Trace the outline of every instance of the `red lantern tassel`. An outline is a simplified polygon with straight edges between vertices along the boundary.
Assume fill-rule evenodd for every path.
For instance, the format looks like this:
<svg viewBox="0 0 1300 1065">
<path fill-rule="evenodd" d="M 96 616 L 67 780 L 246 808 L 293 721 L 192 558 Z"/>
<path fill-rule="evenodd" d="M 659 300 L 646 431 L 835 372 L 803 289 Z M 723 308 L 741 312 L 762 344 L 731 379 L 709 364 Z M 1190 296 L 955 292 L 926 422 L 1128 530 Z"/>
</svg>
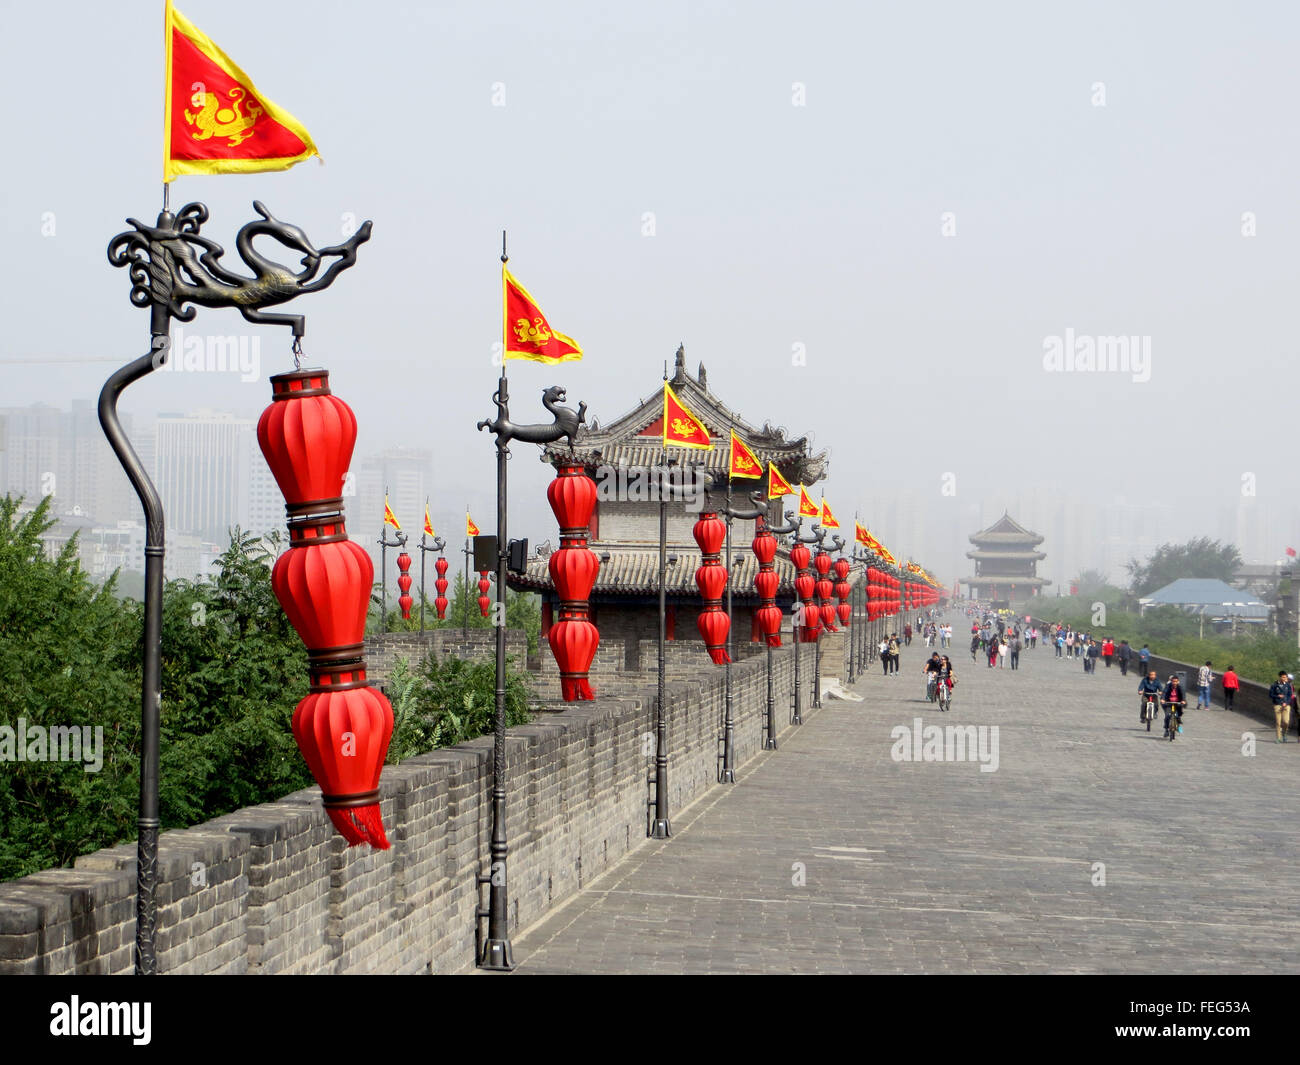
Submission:
<svg viewBox="0 0 1300 1065">
<path fill-rule="evenodd" d="M 773 647 L 782 647 L 780 636 L 777 634 L 766 635 L 767 645 Z"/>
<path fill-rule="evenodd" d="M 723 665 L 733 661 L 728 655 L 725 646 L 709 648 L 709 653 L 714 664 Z"/>
<path fill-rule="evenodd" d="M 366 843 L 377 849 L 389 849 L 390 845 L 383 827 L 378 803 L 366 806 L 346 808 L 327 808 L 327 812 L 332 822 L 341 835 L 353 846 Z"/>
</svg>

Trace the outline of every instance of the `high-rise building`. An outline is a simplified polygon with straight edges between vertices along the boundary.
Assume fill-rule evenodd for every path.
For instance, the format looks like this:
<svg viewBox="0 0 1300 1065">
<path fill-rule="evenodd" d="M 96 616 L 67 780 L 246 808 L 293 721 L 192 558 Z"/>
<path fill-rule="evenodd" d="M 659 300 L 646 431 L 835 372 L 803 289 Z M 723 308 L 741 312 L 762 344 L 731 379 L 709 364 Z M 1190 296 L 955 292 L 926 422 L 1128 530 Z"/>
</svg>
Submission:
<svg viewBox="0 0 1300 1065">
<path fill-rule="evenodd" d="M 202 410 L 189 415 L 161 414 L 155 424 L 155 481 L 164 506 L 167 529 L 227 544 L 230 530 L 237 526 L 248 528 L 256 442 L 254 421 L 225 412 Z"/>
<path fill-rule="evenodd" d="M 0 410 L 0 493 L 23 497 L 31 505 L 50 495 L 54 497 L 53 514 L 91 518 L 98 522 L 112 523 L 138 516 L 139 504 L 101 429 L 95 409 L 88 401 L 74 401 L 69 412 L 44 404 Z M 123 414 L 123 426 L 131 435 L 131 418 Z"/>
<path fill-rule="evenodd" d="M 383 524 L 385 492 L 403 531 L 414 540 L 418 540 L 422 526 L 426 498 L 433 496 L 432 451 L 426 449 L 395 447 L 354 462 L 349 485 L 345 490 L 352 493 L 345 498 L 347 528 L 351 538 L 361 543 L 370 551 L 376 565 L 376 579 L 379 579 L 380 551 L 377 541 Z M 395 579 L 396 571 L 391 570 L 389 584 Z M 387 538 L 393 538 L 389 528 Z M 390 569 L 393 557 L 390 551 Z"/>
</svg>

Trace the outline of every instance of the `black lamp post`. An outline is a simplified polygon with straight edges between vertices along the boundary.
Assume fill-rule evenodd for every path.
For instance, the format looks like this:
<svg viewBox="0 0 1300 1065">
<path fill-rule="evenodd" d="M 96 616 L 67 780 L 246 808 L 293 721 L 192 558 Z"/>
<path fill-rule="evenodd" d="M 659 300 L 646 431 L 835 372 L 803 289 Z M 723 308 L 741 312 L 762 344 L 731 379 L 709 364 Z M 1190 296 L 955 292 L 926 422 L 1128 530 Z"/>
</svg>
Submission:
<svg viewBox="0 0 1300 1065">
<path fill-rule="evenodd" d="M 125 388 L 165 364 L 171 349 L 170 320 L 193 321 L 197 307 L 237 307 L 247 321 L 291 326 L 295 367 L 299 362 L 306 318 L 262 309 L 329 286 L 340 272 L 355 263 L 357 247 L 370 238 L 371 222 L 366 221 L 346 243 L 317 250 L 298 226 L 279 221 L 257 200 L 253 207 L 261 217 L 242 226 L 236 243 L 254 277 L 233 273 L 220 262 L 225 249 L 199 231 L 210 215 L 204 203 L 188 203 L 176 215 L 169 210 L 169 185 L 164 184 L 163 206 L 153 227 L 128 218 L 133 228 L 113 237 L 106 252 L 112 266 L 128 268 L 131 304 L 150 309 L 150 350 L 110 375 L 99 396 L 98 416 L 106 438 L 142 503 L 146 526 L 142 682 L 142 727 L 138 824 L 135 971 L 139 976 L 156 974 L 156 896 L 159 813 L 158 788 L 161 704 L 161 632 L 165 538 L 165 522 L 161 498 L 122 427 L 116 405 Z M 252 253 L 251 242 L 254 236 L 266 236 L 288 248 L 301 265 L 300 271 L 280 266 Z M 320 273 L 323 260 L 338 258 Z"/>
<path fill-rule="evenodd" d="M 730 620 L 727 637 L 727 661 L 725 665 L 725 703 L 722 754 L 718 774 L 719 783 L 735 783 L 734 735 L 735 729 L 731 675 L 734 623 L 732 589 L 733 584 L 732 533 L 732 518 L 753 519 L 765 515 L 766 509 L 761 502 L 763 493 L 759 490 L 752 491 L 749 495 L 751 505 L 746 507 L 733 507 L 730 476 L 728 471 L 725 502 L 715 508 L 726 517 L 727 614 Z M 767 655 L 769 704 L 771 700 L 771 655 L 769 646 Z M 734 561 L 738 564 L 742 561 L 738 558 Z M 706 496 L 711 494 L 706 488 Z"/>
<path fill-rule="evenodd" d="M 666 455 L 664 464 L 659 470 L 658 484 L 659 504 L 658 665 L 656 711 L 656 737 L 655 768 L 653 778 L 655 795 L 650 802 L 653 812 L 647 833 L 653 839 L 667 839 L 672 835 L 668 809 L 668 774 L 667 729 L 665 709 L 666 685 L 666 577 L 668 564 L 676 562 L 676 556 L 669 557 L 666 552 L 667 538 L 667 509 L 671 488 L 670 468 L 677 464 L 677 460 Z"/>
<path fill-rule="evenodd" d="M 514 967 L 508 928 L 506 785 L 506 618 L 507 570 L 510 559 L 510 545 L 507 536 L 507 474 L 511 440 L 544 445 L 568 437 L 570 448 L 585 417 L 585 403 L 578 412 L 557 405 L 567 397 L 563 388 L 552 386 L 543 392 L 543 402 L 555 417 L 552 423 L 517 425 L 510 420 L 508 384 L 504 361 L 493 401 L 497 409 L 497 418 L 478 421 L 476 428 L 494 433 L 497 463 L 496 609 L 493 619 L 496 635 L 496 673 L 493 760 L 492 817 L 489 873 L 476 875 L 477 891 L 485 884 L 489 887 L 488 907 L 476 909 L 476 963 L 484 969 L 506 972 Z M 482 920 L 487 919 L 487 939 L 482 938 Z M 503 232 L 502 263 L 508 262 Z"/>
<path fill-rule="evenodd" d="M 388 540 L 386 534 L 386 526 L 381 526 L 381 535 L 377 542 L 381 547 L 381 624 L 380 629 L 381 633 L 387 633 L 386 622 L 386 577 L 387 573 L 386 562 L 386 552 L 388 547 L 403 548 L 408 541 L 408 535 L 398 529 L 392 542 Z"/>
<path fill-rule="evenodd" d="M 771 672 L 771 646 L 767 650 L 768 681 L 767 690 L 767 700 L 764 721 L 764 749 L 776 749 L 777 745 L 775 736 L 773 706 L 774 697 Z M 798 532 L 801 524 L 793 511 L 786 511 L 786 523 L 778 525 L 768 523 L 768 530 L 775 535 L 780 536 Z M 799 678 L 798 673 L 799 650 L 798 639 L 798 625 L 792 625 L 792 638 L 795 661 L 795 674 L 794 683 L 796 706 L 798 701 Z"/>
<path fill-rule="evenodd" d="M 420 606 L 420 633 L 425 632 L 425 607 L 426 603 L 425 584 L 426 565 L 425 556 L 427 552 L 436 552 L 441 553 L 445 547 L 445 540 L 440 536 L 435 535 L 432 545 L 426 545 L 426 533 L 422 531 L 418 547 L 421 553 L 420 582 L 421 601 Z"/>
<path fill-rule="evenodd" d="M 812 523 L 809 533 L 805 534 L 800 527 L 794 534 L 796 542 L 810 545 L 815 544 L 820 547 L 827 531 L 819 524 Z M 791 724 L 799 725 L 803 723 L 801 711 L 801 694 L 799 686 L 800 659 L 799 642 L 796 635 L 795 678 L 795 708 Z M 819 677 L 814 673 L 813 707 L 820 708 L 820 702 L 817 687 Z M 820 635 L 823 627 L 819 625 L 816 648 L 820 648 Z M 818 656 L 815 650 L 815 671 L 819 663 L 816 660 Z"/>
</svg>

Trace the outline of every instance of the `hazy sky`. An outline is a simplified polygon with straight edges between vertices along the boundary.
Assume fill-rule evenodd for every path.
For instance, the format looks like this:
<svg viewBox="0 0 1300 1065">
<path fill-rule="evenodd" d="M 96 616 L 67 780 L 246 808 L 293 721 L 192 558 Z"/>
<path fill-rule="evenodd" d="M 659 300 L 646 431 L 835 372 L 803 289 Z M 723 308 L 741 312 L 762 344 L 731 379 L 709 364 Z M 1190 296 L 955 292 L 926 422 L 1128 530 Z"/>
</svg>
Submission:
<svg viewBox="0 0 1300 1065">
<path fill-rule="evenodd" d="M 656 389 L 663 360 L 684 340 L 692 373 L 702 359 L 714 390 L 755 421 L 772 420 L 832 451 L 828 494 L 842 516 L 891 481 L 940 496 L 946 472 L 964 502 L 1057 491 L 1063 499 L 1185 500 L 1186 534 L 1213 533 L 1209 509 L 1240 500 L 1243 473 L 1254 473 L 1258 500 L 1285 503 L 1295 480 L 1288 391 L 1294 377 L 1300 200 L 1297 194 L 1298 11 L 1285 3 L 892 4 L 808 3 L 327 3 L 185 0 L 179 8 L 310 130 L 326 161 L 259 176 L 178 178 L 171 202 L 206 201 L 213 215 L 204 232 L 228 247 L 257 197 L 324 246 L 340 239 L 345 215 L 374 219 L 374 238 L 329 291 L 289 306 L 307 315 L 308 363 L 324 365 L 360 420 L 359 454 L 400 443 L 433 448 L 438 478 L 435 524 L 457 528 L 465 502 L 490 513 L 494 449 L 472 423 L 492 413 L 491 343 L 499 338 L 499 230 L 510 229 L 511 266 L 559 328 L 584 344 L 586 360 L 554 369 L 511 363 L 515 420 L 541 420 L 540 390 L 558 382 L 604 423 Z M 93 399 L 113 365 L 70 358 L 127 359 L 147 350 L 148 314 L 129 305 L 127 275 L 107 265 L 105 247 L 129 214 L 151 222 L 161 202 L 162 2 L 5 3 L 0 52 L 5 108 L 0 405 Z M 286 330 L 262 330 L 262 376 L 162 374 L 133 387 L 122 406 L 138 415 L 212 405 L 256 415 L 269 399 L 268 375 L 291 367 Z M 1047 372 L 1045 341 L 1072 335 L 1149 337 L 1150 380 L 1119 372 Z M 512 471 L 514 534 L 555 537 L 534 448 L 522 445 Z M 253 335 L 236 312 L 202 310 L 186 332 Z M 1063 457 L 1084 452 L 1087 467 L 1070 473 Z"/>
</svg>

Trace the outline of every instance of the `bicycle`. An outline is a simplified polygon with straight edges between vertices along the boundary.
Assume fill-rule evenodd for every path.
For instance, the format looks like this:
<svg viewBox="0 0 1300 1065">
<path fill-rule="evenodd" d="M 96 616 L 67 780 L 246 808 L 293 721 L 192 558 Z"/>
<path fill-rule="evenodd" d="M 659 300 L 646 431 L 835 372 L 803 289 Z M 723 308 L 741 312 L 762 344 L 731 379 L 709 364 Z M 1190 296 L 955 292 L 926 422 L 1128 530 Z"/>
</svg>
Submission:
<svg viewBox="0 0 1300 1065">
<path fill-rule="evenodd" d="M 950 709 L 952 696 L 952 692 L 946 680 L 939 682 L 937 689 L 937 694 L 939 707 L 942 712 L 946 712 Z"/>
<path fill-rule="evenodd" d="M 1156 710 L 1157 698 L 1153 695 L 1148 695 L 1144 701 L 1144 706 L 1142 718 L 1146 725 L 1146 730 L 1150 733 Z"/>
<path fill-rule="evenodd" d="M 933 702 L 937 699 L 936 686 L 936 674 L 932 673 L 927 673 L 926 692 L 926 697 L 927 701 Z"/>
<path fill-rule="evenodd" d="M 1165 735 L 1171 743 L 1181 730 L 1182 718 L 1182 707 L 1186 704 L 1180 703 L 1166 703 L 1167 719 L 1165 726 Z"/>
</svg>

